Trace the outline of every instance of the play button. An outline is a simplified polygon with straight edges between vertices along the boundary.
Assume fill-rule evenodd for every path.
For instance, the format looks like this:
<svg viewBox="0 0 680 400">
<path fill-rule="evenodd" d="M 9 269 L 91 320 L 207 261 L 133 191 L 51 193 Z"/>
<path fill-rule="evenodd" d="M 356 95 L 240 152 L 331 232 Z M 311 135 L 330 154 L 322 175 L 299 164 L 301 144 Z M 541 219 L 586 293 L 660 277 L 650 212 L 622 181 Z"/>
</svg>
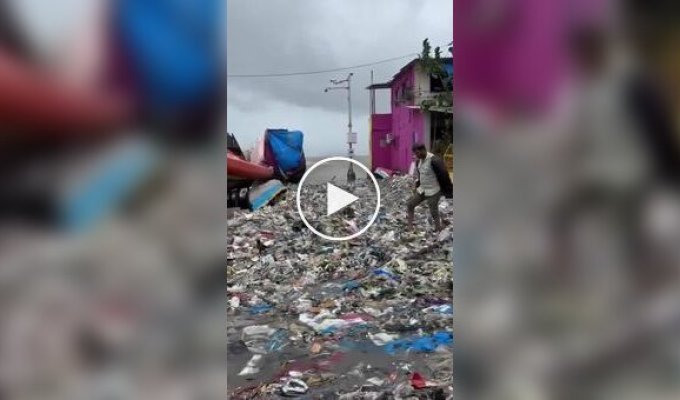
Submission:
<svg viewBox="0 0 680 400">
<path fill-rule="evenodd" d="M 327 183 L 327 210 L 326 215 L 329 216 L 337 212 L 358 200 L 359 198 L 348 192 L 339 188 L 331 183 Z"/>
<path fill-rule="evenodd" d="M 297 209 L 303 223 L 315 234 L 327 240 L 336 241 L 350 240 L 357 237 L 367 231 L 377 218 L 380 207 L 380 193 L 377 180 L 367 167 L 355 160 L 344 157 L 332 157 L 321 160 L 310 167 L 303 176 L 298 186 L 296 196 Z M 347 185 L 342 184 L 351 165 L 357 177 L 355 184 Z M 362 178 L 361 170 L 365 172 L 366 179 Z"/>
</svg>

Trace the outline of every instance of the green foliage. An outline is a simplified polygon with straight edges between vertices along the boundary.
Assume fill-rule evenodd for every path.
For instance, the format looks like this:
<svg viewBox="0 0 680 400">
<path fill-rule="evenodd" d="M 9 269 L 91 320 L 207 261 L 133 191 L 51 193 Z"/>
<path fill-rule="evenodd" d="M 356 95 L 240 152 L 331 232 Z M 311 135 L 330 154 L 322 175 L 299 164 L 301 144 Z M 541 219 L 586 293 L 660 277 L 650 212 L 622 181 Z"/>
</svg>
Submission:
<svg viewBox="0 0 680 400">
<path fill-rule="evenodd" d="M 422 66 L 429 75 L 444 80 L 448 79 L 448 77 L 441 59 L 441 48 L 437 46 L 434 50 L 434 59 L 431 55 L 431 47 L 428 39 L 426 39 L 422 42 L 423 48 L 419 59 Z M 448 92 L 437 93 L 432 99 L 423 100 L 420 105 L 421 109 L 428 110 L 432 107 L 452 107 L 452 93 Z"/>
<path fill-rule="evenodd" d="M 431 46 L 429 43 L 429 39 L 427 38 L 423 40 L 422 45 L 422 52 L 420 58 L 423 59 L 427 59 L 431 58 L 430 51 L 431 53 Z"/>
<path fill-rule="evenodd" d="M 427 38 L 422 42 L 423 48 L 421 54 L 419 58 L 421 64 L 425 69 L 425 71 L 431 75 L 442 78 L 446 77 L 446 73 L 440 60 L 441 58 L 441 49 L 438 47 L 435 48 L 435 55 L 434 59 L 431 55 L 431 46 Z"/>
</svg>

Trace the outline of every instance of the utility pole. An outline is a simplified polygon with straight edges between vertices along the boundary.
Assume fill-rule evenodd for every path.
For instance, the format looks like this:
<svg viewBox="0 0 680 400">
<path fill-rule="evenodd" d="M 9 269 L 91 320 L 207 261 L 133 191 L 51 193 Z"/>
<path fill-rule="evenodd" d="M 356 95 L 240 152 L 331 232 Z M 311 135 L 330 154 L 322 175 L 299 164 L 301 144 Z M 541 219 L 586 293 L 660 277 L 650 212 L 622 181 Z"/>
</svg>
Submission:
<svg viewBox="0 0 680 400">
<path fill-rule="evenodd" d="M 341 80 L 333 79 L 329 81 L 335 86 L 325 88 L 323 92 L 327 92 L 331 90 L 347 90 L 348 118 L 348 131 L 347 135 L 348 153 L 348 158 L 353 159 L 354 150 L 352 146 L 356 141 L 352 129 L 352 115 L 351 92 L 351 79 L 354 73 L 349 73 L 346 79 Z M 357 179 L 353 167 L 353 163 L 350 163 L 347 173 L 347 180 L 348 184 L 352 184 Z"/>
</svg>

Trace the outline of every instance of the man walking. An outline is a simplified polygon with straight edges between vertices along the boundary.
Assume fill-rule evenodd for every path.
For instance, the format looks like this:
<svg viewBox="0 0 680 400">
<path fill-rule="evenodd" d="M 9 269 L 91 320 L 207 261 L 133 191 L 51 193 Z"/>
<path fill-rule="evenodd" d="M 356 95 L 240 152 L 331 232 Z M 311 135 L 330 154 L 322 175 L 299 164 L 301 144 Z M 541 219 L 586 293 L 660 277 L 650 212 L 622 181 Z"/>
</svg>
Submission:
<svg viewBox="0 0 680 400">
<path fill-rule="evenodd" d="M 412 149 L 413 153 L 416 158 L 416 166 L 415 170 L 416 178 L 416 189 L 414 195 L 407 201 L 407 222 L 409 231 L 413 228 L 414 211 L 417 205 L 425 201 L 430 211 L 433 221 L 435 229 L 438 233 L 441 229 L 441 222 L 438 205 L 442 195 L 448 198 L 452 198 L 452 183 L 447 170 L 442 160 L 433 154 L 427 151 L 425 145 L 419 143 L 413 145 Z"/>
</svg>

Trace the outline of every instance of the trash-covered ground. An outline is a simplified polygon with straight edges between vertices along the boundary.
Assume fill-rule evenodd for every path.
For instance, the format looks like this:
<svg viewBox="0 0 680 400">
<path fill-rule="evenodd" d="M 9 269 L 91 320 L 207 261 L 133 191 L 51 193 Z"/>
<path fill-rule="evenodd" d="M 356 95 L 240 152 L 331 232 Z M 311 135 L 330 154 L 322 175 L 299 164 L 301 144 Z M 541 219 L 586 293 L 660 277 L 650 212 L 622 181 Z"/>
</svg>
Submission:
<svg viewBox="0 0 680 400">
<path fill-rule="evenodd" d="M 381 181 L 382 205 L 376 223 L 365 233 L 352 241 L 332 242 L 319 238 L 304 226 L 297 212 L 295 200 L 296 187 L 292 186 L 279 202 L 253 213 L 238 210 L 228 219 L 228 305 L 227 328 L 228 352 L 228 387 L 230 399 L 272 399 L 291 396 L 304 399 L 452 399 L 452 363 L 453 333 L 451 227 L 436 235 L 428 219 L 429 212 L 423 204 L 416 211 L 416 233 L 405 232 L 405 202 L 412 192 L 410 177 L 395 177 Z M 352 218 L 362 218 L 362 202 L 356 202 L 357 212 L 339 212 L 330 219 L 317 221 L 330 235 L 343 236 L 355 229 Z M 306 207 L 325 210 L 325 185 L 315 185 L 317 193 L 306 197 Z M 442 199 L 440 206 L 444 220 L 451 223 L 452 200 Z M 361 179 L 353 190 L 370 195 L 369 181 Z"/>
</svg>

